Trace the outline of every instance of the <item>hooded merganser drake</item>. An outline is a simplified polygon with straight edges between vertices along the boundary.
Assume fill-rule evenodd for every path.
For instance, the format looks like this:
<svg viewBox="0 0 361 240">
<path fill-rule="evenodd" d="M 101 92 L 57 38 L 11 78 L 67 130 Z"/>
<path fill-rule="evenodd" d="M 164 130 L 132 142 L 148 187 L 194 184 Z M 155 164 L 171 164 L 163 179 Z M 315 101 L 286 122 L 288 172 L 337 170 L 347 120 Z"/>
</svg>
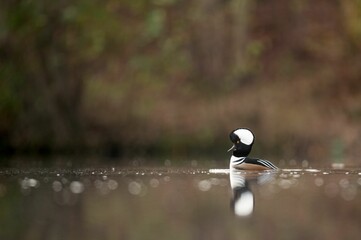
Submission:
<svg viewBox="0 0 361 240">
<path fill-rule="evenodd" d="M 275 165 L 269 161 L 255 158 L 249 158 L 248 156 L 251 151 L 255 138 L 254 134 L 248 129 L 244 128 L 240 128 L 233 130 L 230 134 L 230 139 L 234 145 L 227 151 L 234 151 L 230 160 L 230 166 L 238 169 L 247 170 L 261 170 L 278 169 Z"/>
</svg>

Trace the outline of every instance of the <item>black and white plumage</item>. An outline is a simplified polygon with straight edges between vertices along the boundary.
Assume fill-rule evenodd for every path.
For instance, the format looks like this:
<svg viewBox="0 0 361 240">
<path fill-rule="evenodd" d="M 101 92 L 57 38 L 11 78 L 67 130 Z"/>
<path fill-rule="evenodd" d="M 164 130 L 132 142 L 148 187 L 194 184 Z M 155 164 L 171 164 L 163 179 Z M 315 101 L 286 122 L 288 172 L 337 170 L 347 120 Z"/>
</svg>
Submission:
<svg viewBox="0 0 361 240">
<path fill-rule="evenodd" d="M 232 156 L 230 160 L 230 166 L 238 169 L 247 170 L 257 170 L 278 169 L 275 165 L 269 161 L 256 158 L 249 158 L 248 156 L 252 149 L 253 144 L 255 140 L 255 136 L 249 129 L 243 128 L 239 128 L 234 130 L 230 133 L 230 139 L 234 145 L 227 151 L 232 151 Z"/>
</svg>

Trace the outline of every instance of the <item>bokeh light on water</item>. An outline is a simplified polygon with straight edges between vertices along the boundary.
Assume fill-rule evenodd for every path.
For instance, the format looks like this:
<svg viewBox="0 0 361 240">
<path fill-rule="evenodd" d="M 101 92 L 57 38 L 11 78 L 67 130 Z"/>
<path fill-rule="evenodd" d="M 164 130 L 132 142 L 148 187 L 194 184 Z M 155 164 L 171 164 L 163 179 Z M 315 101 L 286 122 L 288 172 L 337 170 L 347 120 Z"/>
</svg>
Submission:
<svg viewBox="0 0 361 240">
<path fill-rule="evenodd" d="M 146 232 L 149 227 L 165 236 L 175 235 L 180 231 L 189 237 L 178 238 L 185 239 L 199 234 L 199 229 L 212 229 L 211 233 L 204 233 L 200 239 L 209 239 L 217 232 L 219 238 L 238 239 L 240 233 L 247 235 L 251 239 L 258 239 L 260 230 L 271 224 L 275 239 L 281 239 L 302 232 L 305 228 L 311 238 L 319 236 L 319 231 L 314 225 L 314 221 L 323 222 L 324 231 L 330 231 L 334 234 L 346 234 L 347 239 L 353 239 L 361 233 L 358 227 L 361 214 L 359 203 L 361 199 L 361 169 L 316 169 L 312 168 L 302 169 L 285 169 L 278 171 L 250 172 L 244 171 L 229 171 L 231 169 L 179 168 L 171 166 L 156 168 L 139 167 L 125 168 L 119 167 L 97 168 L 61 169 L 3 169 L 0 173 L 0 206 L 6 206 L 7 217 L 0 217 L 0 223 L 21 218 L 12 228 L 6 231 L 0 230 L 0 236 L 10 239 L 20 228 L 23 233 L 18 239 L 23 239 L 34 229 L 48 238 L 58 235 L 57 231 L 48 229 L 43 223 L 51 219 L 50 229 L 60 229 L 67 239 L 98 239 L 100 230 L 104 239 L 118 239 L 125 235 L 133 236 L 141 229 Z M 68 218 L 73 219 L 81 228 L 71 230 L 71 223 L 63 220 Z M 234 199 L 237 187 L 242 193 L 238 199 Z M 332 234 L 324 233 L 322 235 L 334 240 Z M 344 233 L 340 228 L 340 224 L 349 231 Z M 237 177 L 231 184 L 230 176 Z M 136 227 L 129 222 L 136 223 Z M 38 239 L 29 237 L 25 239 Z"/>
</svg>

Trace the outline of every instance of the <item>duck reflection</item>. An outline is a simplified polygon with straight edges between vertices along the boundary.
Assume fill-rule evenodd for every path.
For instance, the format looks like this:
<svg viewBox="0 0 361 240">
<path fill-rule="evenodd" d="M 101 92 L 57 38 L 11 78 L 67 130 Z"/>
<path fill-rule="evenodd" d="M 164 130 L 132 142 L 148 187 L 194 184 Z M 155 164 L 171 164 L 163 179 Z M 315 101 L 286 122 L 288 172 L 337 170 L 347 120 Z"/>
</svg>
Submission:
<svg viewBox="0 0 361 240">
<path fill-rule="evenodd" d="M 275 176 L 275 171 L 247 171 L 241 170 L 231 167 L 230 170 L 230 184 L 232 189 L 233 195 L 231 199 L 231 208 L 235 215 L 239 217 L 246 217 L 251 216 L 254 210 L 255 206 L 255 197 L 252 191 L 253 186 L 257 185 L 261 185 L 271 181 Z"/>
</svg>

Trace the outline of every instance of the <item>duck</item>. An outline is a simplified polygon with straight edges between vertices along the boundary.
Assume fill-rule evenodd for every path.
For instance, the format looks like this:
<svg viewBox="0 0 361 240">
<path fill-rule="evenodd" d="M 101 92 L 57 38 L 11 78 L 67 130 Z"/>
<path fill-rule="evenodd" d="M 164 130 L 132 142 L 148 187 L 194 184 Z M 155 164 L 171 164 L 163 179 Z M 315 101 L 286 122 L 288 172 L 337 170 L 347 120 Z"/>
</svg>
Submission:
<svg viewBox="0 0 361 240">
<path fill-rule="evenodd" d="M 252 147 L 255 141 L 255 136 L 250 129 L 246 128 L 238 128 L 233 130 L 229 135 L 231 141 L 233 145 L 228 151 L 228 152 L 232 151 L 232 155 L 230 159 L 230 168 L 234 168 L 242 170 L 274 170 L 278 169 L 271 161 L 265 160 L 257 158 L 252 158 L 248 157 L 252 149 Z"/>
</svg>

